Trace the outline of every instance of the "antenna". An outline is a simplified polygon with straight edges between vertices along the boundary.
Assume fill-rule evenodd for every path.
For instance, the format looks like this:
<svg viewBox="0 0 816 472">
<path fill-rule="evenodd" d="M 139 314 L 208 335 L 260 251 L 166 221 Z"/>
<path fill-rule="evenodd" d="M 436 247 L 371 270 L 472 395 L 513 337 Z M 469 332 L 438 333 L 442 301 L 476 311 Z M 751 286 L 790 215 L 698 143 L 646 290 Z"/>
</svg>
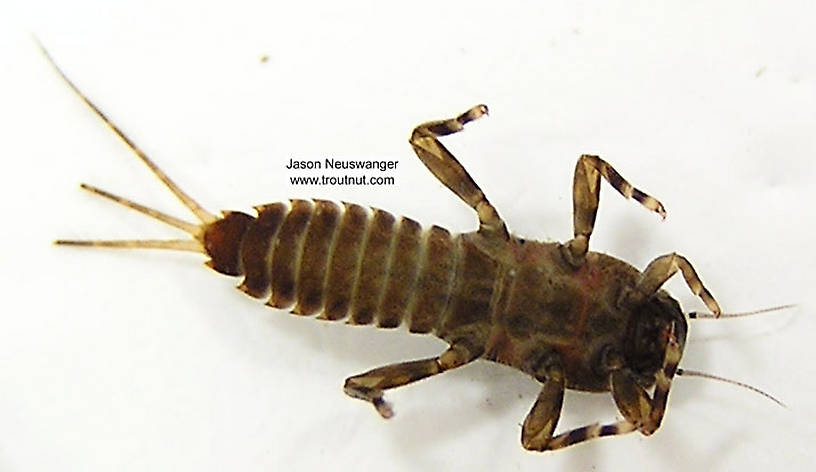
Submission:
<svg viewBox="0 0 816 472">
<path fill-rule="evenodd" d="M 750 316 L 765 313 L 784 310 L 795 307 L 797 306 L 794 304 L 788 304 L 779 306 L 761 309 L 753 311 L 737 313 L 715 315 L 711 313 L 691 312 L 687 314 L 690 319 L 706 319 L 729 318 L 734 318 Z"/>
<path fill-rule="evenodd" d="M 738 386 L 752 391 L 761 395 L 769 399 L 785 409 L 787 406 L 770 394 L 750 385 L 744 383 L 710 374 L 698 371 L 689 370 L 678 368 L 676 371 L 676 375 L 681 376 L 686 376 L 699 377 L 723 382 Z"/>
</svg>

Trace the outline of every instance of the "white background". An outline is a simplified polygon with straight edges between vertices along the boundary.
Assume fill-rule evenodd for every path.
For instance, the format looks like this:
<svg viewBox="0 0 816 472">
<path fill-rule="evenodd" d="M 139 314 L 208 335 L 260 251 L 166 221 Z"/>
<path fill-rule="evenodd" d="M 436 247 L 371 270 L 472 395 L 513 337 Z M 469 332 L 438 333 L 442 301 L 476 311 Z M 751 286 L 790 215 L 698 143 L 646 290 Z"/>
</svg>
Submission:
<svg viewBox="0 0 816 472">
<path fill-rule="evenodd" d="M 520 3 L 411 1 L 398 8 L 357 1 L 316 3 L 232 2 L 230 7 L 185 2 L 141 2 L 128 8 L 115 2 L 70 1 L 6 5 L 0 27 L 2 182 L 0 377 L 0 471 L 287 470 L 570 470 L 804 470 L 813 466 L 816 435 L 814 344 L 814 158 L 816 154 L 816 64 L 813 2 L 540 2 Z M 663 426 L 652 438 L 631 434 L 548 454 L 526 453 L 519 444 L 520 425 L 538 391 L 534 381 L 508 369 L 483 362 L 388 394 L 398 416 L 386 423 L 368 405 L 347 398 L 340 389 L 344 378 L 382 364 L 434 355 L 444 348 L 437 339 L 302 319 L 264 307 L 231 288 L 238 282 L 204 269 L 202 257 L 186 253 L 97 251 L 51 246 L 54 238 L 180 237 L 176 231 L 78 190 L 85 181 L 189 219 L 193 219 L 59 79 L 30 39 L 35 33 L 70 77 L 206 208 L 251 210 L 251 205 L 301 196 L 356 201 L 463 232 L 475 228 L 474 214 L 422 168 L 406 141 L 412 128 L 421 121 L 450 117 L 479 102 L 490 105 L 491 115 L 446 140 L 516 233 L 536 239 L 563 240 L 571 236 L 571 185 L 574 162 L 581 153 L 599 153 L 636 185 L 660 199 L 669 211 L 666 222 L 604 188 L 592 249 L 616 255 L 641 268 L 658 255 L 675 250 L 687 256 L 727 312 L 796 302 L 794 310 L 743 320 L 693 322 L 682 366 L 732 377 L 770 391 L 788 404 L 786 410 L 744 389 L 699 379 L 677 378 Z M 287 160 L 329 157 L 399 160 L 391 187 L 292 187 Z M 568 393 L 559 429 L 617 418 L 610 396 Z M 667 286 L 688 311 L 704 309 L 677 276 Z"/>
</svg>

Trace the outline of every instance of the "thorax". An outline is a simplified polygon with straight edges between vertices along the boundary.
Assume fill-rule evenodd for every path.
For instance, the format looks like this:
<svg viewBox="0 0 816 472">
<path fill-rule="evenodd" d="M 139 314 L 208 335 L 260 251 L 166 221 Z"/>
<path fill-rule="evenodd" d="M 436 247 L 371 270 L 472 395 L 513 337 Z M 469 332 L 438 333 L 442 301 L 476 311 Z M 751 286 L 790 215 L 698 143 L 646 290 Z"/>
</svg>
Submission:
<svg viewBox="0 0 816 472">
<path fill-rule="evenodd" d="M 640 272 L 629 264 L 604 254 L 590 252 L 581 268 L 572 267 L 562 255 L 562 244 L 536 242 L 513 238 L 504 249 L 487 249 L 498 262 L 500 269 L 497 297 L 492 316 L 484 357 L 516 368 L 529 373 L 532 365 L 543 356 L 554 356 L 564 369 L 568 388 L 592 391 L 608 391 L 607 375 L 598 370 L 601 354 L 607 345 L 620 346 L 624 341 L 630 311 L 618 305 L 622 291 L 636 283 Z"/>
</svg>

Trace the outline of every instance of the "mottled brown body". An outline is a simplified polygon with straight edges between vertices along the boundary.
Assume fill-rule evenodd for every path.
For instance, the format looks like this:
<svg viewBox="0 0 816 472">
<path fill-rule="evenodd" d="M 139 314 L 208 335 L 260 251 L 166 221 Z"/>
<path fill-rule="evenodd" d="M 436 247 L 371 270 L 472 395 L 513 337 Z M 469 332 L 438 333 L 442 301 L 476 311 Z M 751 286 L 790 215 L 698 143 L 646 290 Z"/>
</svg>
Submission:
<svg viewBox="0 0 816 472">
<path fill-rule="evenodd" d="M 457 338 L 462 327 L 486 334 L 489 330 L 502 288 L 498 283 L 500 273 L 514 268 L 517 262 L 511 259 L 500 261 L 476 247 L 472 240 L 476 235 L 452 235 L 445 229 L 435 226 L 425 229 L 409 218 L 397 218 L 387 212 L 346 203 L 342 206 L 326 201 L 296 201 L 260 206 L 256 217 L 233 211 L 210 226 L 204 233 L 204 241 L 218 241 L 213 245 L 213 268 L 228 275 L 244 275 L 244 280 L 239 287 L 250 296 L 267 300 L 268 305 L 300 315 L 319 315 L 322 319 L 391 328 L 406 324 L 412 333 L 435 333 L 445 340 Z"/>
<path fill-rule="evenodd" d="M 296 201 L 260 206 L 256 218 L 242 213 L 231 213 L 208 229 L 204 239 L 216 239 L 225 247 L 230 247 L 231 261 L 222 257 L 223 274 L 245 276 L 240 288 L 252 297 L 263 299 L 272 307 L 291 310 L 294 314 L 310 316 L 319 314 L 320 318 L 334 321 L 345 320 L 352 324 L 374 324 L 383 328 L 396 328 L 405 322 L 412 333 L 438 332 L 444 311 L 450 302 L 461 249 L 459 238 L 452 237 L 447 230 L 434 226 L 425 230 L 416 222 L 407 218 L 396 218 L 388 212 L 346 203 L 341 206 L 329 201 Z M 225 229 L 241 225 L 242 231 L 231 230 L 228 238 L 221 235 Z"/>
<path fill-rule="evenodd" d="M 625 283 L 635 284 L 641 273 L 623 261 L 598 253 L 589 253 L 585 264 L 578 271 L 569 265 L 563 256 L 560 244 L 516 241 L 513 248 L 514 264 L 505 271 L 502 302 L 496 311 L 486 357 L 493 360 L 524 370 L 529 359 L 540 356 L 542 351 L 553 352 L 562 359 L 566 387 L 586 391 L 609 391 L 608 381 L 597 369 L 598 360 L 606 346 L 623 345 L 626 341 L 626 331 L 632 311 L 619 308 L 617 303 L 621 295 L 621 288 Z"/>
<path fill-rule="evenodd" d="M 631 313 L 615 307 L 623 286 L 636 284 L 641 272 L 622 261 L 599 253 L 588 253 L 586 262 L 578 271 L 565 260 L 560 243 L 544 243 L 514 238 L 500 250 L 485 245 L 478 233 L 453 235 L 436 225 L 424 230 L 413 220 L 347 203 L 341 206 L 330 201 L 296 201 L 259 206 L 257 218 L 234 211 L 208 229 L 204 237 L 218 240 L 220 248 L 229 248 L 229 257 L 219 253 L 223 274 L 245 277 L 239 287 L 252 297 L 268 300 L 267 304 L 293 313 L 361 325 L 372 324 L 382 328 L 396 328 L 405 323 L 410 332 L 434 334 L 450 343 L 466 338 L 482 352 L 481 357 L 524 370 L 529 358 L 547 349 L 563 357 L 567 388 L 591 391 L 609 391 L 608 381 L 598 376 L 592 367 L 605 345 L 625 343 L 625 330 Z"/>
<path fill-rule="evenodd" d="M 435 226 L 424 229 L 412 219 L 396 217 L 386 211 L 321 200 L 301 200 L 257 206 L 255 216 L 233 211 L 214 216 L 189 197 L 57 69 L 65 81 L 195 215 L 200 224 L 189 223 L 85 184 L 83 188 L 155 218 L 190 234 L 189 240 L 56 241 L 68 245 L 185 250 L 209 255 L 208 265 L 222 274 L 244 277 L 238 288 L 276 308 L 290 309 L 293 314 L 390 329 L 405 324 L 410 332 L 435 334 L 450 345 L 440 356 L 381 367 L 347 379 L 343 390 L 349 395 L 371 403 L 385 419 L 394 415 L 382 392 L 483 359 L 505 364 L 529 374 L 541 383 L 541 392 L 523 424 L 521 438 L 524 448 L 539 451 L 557 449 L 594 438 L 636 431 L 652 435 L 662 421 L 671 384 L 684 348 L 687 324 L 678 303 L 659 287 L 680 270 L 690 288 L 717 317 L 721 310 L 686 259 L 673 253 L 656 258 L 642 272 L 617 258 L 588 251 L 597 211 L 602 177 L 620 194 L 665 217 L 662 203 L 631 185 L 599 156 L 583 155 L 577 161 L 573 184 L 574 236 L 566 243 L 544 243 L 516 238 L 458 160 L 437 139 L 462 130 L 465 124 L 488 113 L 485 105 L 478 105 L 455 118 L 425 123 L 415 127 L 409 142 L 420 160 L 438 179 L 476 212 L 480 223 L 477 231 L 455 235 Z M 554 435 L 566 388 L 611 393 L 623 419 L 603 426 L 595 424 Z"/>
</svg>

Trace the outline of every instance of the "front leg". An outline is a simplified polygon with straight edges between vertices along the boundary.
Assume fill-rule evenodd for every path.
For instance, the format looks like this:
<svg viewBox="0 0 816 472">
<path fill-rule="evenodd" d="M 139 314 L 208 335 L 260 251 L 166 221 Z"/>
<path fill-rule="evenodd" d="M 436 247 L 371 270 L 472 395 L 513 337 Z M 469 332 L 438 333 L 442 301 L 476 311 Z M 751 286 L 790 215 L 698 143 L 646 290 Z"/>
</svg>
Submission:
<svg viewBox="0 0 816 472">
<path fill-rule="evenodd" d="M 582 265 L 588 249 L 589 240 L 593 231 L 599 203 L 601 175 L 617 191 L 627 199 L 632 198 L 639 202 L 648 209 L 657 213 L 665 219 L 666 213 L 664 207 L 658 200 L 634 187 L 619 174 L 614 168 L 605 161 L 597 156 L 589 155 L 582 155 L 578 160 L 575 169 L 573 187 L 573 204 L 574 238 L 566 244 L 566 255 L 568 260 L 573 266 L 578 267 Z"/>
<path fill-rule="evenodd" d="M 481 352 L 463 344 L 454 344 L 440 356 L 431 358 L 388 365 L 345 379 L 344 392 L 352 397 L 372 403 L 376 410 L 386 420 L 394 415 L 390 404 L 383 399 L 383 391 L 401 386 L 459 367 L 475 360 Z"/>
<path fill-rule="evenodd" d="M 505 224 L 494 207 L 488 201 L 482 191 L 458 160 L 441 144 L 437 138 L 458 132 L 463 130 L 465 124 L 487 114 L 488 110 L 485 105 L 477 105 L 455 118 L 424 123 L 415 128 L 409 141 L 420 160 L 442 183 L 476 211 L 480 224 L 479 232 L 490 239 L 506 241 L 509 237 Z"/>
<path fill-rule="evenodd" d="M 637 286 L 637 290 L 633 295 L 639 297 L 648 297 L 652 295 L 672 276 L 680 269 L 690 290 L 701 299 L 716 317 L 721 316 L 721 310 L 718 304 L 711 294 L 705 287 L 694 269 L 686 258 L 675 253 L 671 253 L 655 259 L 646 267 Z"/>
<path fill-rule="evenodd" d="M 673 323 L 668 337 L 663 366 L 656 374 L 654 394 L 651 399 L 644 388 L 639 385 L 632 374 L 628 369 L 615 370 L 611 375 L 611 388 L 613 397 L 618 408 L 626 420 L 630 424 L 644 435 L 651 435 L 659 428 L 665 413 L 667 401 L 672 379 L 676 372 L 678 364 L 682 354 L 682 349 L 674 333 Z"/>
</svg>

